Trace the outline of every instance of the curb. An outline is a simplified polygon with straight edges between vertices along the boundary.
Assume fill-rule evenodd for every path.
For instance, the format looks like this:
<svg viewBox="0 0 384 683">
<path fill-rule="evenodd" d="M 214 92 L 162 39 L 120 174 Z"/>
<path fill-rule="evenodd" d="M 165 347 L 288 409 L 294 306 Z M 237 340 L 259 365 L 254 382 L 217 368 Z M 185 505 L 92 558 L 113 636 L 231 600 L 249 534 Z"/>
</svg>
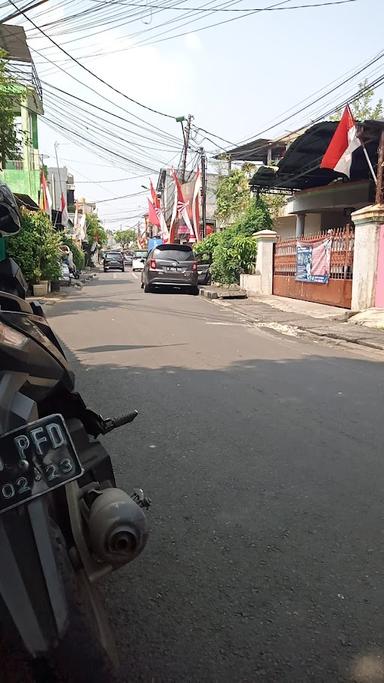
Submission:
<svg viewBox="0 0 384 683">
<path fill-rule="evenodd" d="M 317 337 L 330 342 L 342 342 L 350 345 L 359 346 L 381 351 L 384 351 L 384 332 L 383 335 L 383 342 L 372 341 L 364 337 L 352 338 L 347 334 L 343 334 L 343 332 L 324 330 L 309 327 L 305 327 L 301 325 L 293 325 L 288 322 L 281 323 L 272 321 L 266 322 L 251 317 L 244 311 L 234 306 L 233 310 L 243 318 L 247 323 L 260 328 L 266 328 L 286 336 L 296 336 Z"/>
<path fill-rule="evenodd" d="M 244 299 L 248 298 L 246 290 L 222 290 L 224 291 L 208 289 L 200 288 L 200 295 L 206 298 L 211 299 Z"/>
</svg>

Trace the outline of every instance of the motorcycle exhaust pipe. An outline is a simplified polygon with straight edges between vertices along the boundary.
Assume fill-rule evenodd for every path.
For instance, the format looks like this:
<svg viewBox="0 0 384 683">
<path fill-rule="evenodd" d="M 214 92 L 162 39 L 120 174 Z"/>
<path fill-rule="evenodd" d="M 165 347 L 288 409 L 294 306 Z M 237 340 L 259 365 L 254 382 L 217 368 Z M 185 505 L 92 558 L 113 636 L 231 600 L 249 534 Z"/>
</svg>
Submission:
<svg viewBox="0 0 384 683">
<path fill-rule="evenodd" d="M 99 494 L 91 506 L 88 520 L 91 549 L 98 559 L 109 564 L 114 568 L 121 567 L 136 558 L 144 548 L 147 540 L 148 534 L 146 518 L 142 510 L 126 492 L 117 488 L 108 488 Z"/>
</svg>

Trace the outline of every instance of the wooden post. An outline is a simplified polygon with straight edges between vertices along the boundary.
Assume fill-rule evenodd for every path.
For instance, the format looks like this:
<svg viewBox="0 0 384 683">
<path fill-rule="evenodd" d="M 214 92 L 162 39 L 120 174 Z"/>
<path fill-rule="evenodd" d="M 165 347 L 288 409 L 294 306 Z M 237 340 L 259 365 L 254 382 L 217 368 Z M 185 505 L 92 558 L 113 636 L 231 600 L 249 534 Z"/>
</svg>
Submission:
<svg viewBox="0 0 384 683">
<path fill-rule="evenodd" d="M 383 129 L 380 136 L 378 152 L 377 178 L 376 197 L 375 201 L 376 205 L 384 205 L 384 167 L 383 169 L 384 161 L 384 129 Z"/>
</svg>

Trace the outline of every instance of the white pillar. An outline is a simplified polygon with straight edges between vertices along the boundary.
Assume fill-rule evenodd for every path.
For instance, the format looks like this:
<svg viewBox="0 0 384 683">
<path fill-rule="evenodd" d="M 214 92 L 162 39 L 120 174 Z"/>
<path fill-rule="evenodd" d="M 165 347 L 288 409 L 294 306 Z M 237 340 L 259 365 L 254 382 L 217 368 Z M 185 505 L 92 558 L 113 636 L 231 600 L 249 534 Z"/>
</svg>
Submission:
<svg viewBox="0 0 384 683">
<path fill-rule="evenodd" d="M 272 295 L 273 275 L 273 254 L 274 244 L 277 239 L 277 233 L 272 230 L 263 230 L 253 234 L 253 236 L 257 243 L 256 271 L 256 275 L 259 276 L 259 282 L 260 294 L 268 295 Z"/>
<path fill-rule="evenodd" d="M 296 239 L 298 239 L 304 236 L 305 224 L 305 218 L 306 214 L 304 213 L 297 213 L 296 216 Z"/>
<path fill-rule="evenodd" d="M 371 205 L 352 213 L 351 218 L 355 225 L 354 259 L 353 266 L 352 298 L 351 307 L 352 311 L 358 311 L 367 309 L 375 305 L 375 300 L 376 280 L 380 227 L 384 222 L 384 205 Z"/>
</svg>

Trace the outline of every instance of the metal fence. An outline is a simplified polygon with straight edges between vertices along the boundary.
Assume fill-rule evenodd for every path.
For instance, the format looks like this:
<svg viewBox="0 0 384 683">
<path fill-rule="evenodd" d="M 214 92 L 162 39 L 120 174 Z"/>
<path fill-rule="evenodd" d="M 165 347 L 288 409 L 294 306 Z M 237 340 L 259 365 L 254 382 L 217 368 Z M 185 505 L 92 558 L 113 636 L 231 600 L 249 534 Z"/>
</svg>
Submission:
<svg viewBox="0 0 384 683">
<path fill-rule="evenodd" d="M 348 228 L 336 228 L 325 232 L 302 237 L 298 240 L 294 238 L 287 240 L 277 242 L 275 246 L 274 265 L 274 275 L 288 276 L 295 277 L 296 273 L 296 252 L 297 240 L 301 243 L 321 241 L 328 237 L 332 238 L 331 250 L 330 273 L 330 279 L 352 280 L 353 272 L 354 232 Z"/>
</svg>

